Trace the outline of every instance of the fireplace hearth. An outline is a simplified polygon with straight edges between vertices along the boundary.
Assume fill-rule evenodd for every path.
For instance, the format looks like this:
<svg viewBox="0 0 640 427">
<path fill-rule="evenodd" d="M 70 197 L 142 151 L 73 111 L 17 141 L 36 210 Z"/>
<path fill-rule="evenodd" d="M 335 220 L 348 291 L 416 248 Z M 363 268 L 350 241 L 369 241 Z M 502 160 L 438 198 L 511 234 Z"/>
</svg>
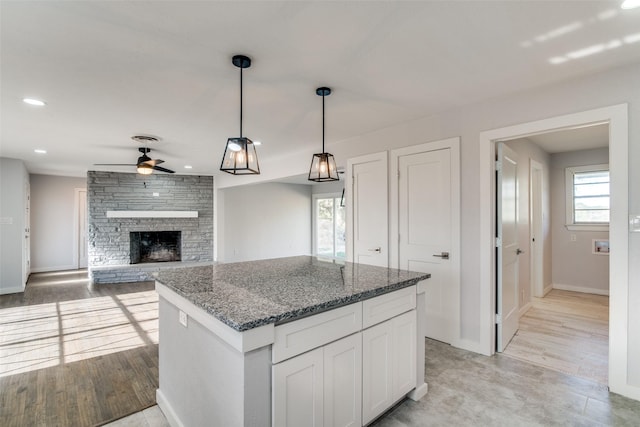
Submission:
<svg viewBox="0 0 640 427">
<path fill-rule="evenodd" d="M 141 232 L 130 232 L 130 264 L 150 263 L 161 262 L 170 262 L 181 261 L 181 231 L 145 231 Z"/>
</svg>

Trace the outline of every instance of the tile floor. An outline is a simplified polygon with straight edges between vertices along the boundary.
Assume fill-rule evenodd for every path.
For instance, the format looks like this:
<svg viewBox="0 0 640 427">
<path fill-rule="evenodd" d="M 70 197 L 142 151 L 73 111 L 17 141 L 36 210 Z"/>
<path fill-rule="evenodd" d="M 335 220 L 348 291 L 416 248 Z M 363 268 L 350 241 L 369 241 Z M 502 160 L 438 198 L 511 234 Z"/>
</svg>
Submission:
<svg viewBox="0 0 640 427">
<path fill-rule="evenodd" d="M 607 388 L 595 381 L 566 374 L 501 355 L 488 357 L 455 348 L 437 341 L 427 340 L 426 360 L 426 373 L 429 389 L 427 396 L 417 403 L 406 399 L 373 424 L 377 427 L 439 426 L 473 427 L 482 426 L 526 427 L 535 426 L 640 426 L 640 402 L 607 392 Z M 158 427 L 168 425 L 157 407 L 152 408 L 107 425 L 111 427 Z"/>
</svg>

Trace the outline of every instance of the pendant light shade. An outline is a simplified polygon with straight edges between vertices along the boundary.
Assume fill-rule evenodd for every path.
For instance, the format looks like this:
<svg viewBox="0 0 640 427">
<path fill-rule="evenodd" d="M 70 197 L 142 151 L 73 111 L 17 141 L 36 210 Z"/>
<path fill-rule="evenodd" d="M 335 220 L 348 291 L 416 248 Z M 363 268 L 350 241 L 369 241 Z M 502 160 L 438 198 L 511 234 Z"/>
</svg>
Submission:
<svg viewBox="0 0 640 427">
<path fill-rule="evenodd" d="M 336 181 L 339 180 L 335 159 L 333 155 L 325 152 L 324 142 L 325 138 L 325 96 L 331 95 L 331 89 L 326 87 L 321 87 L 315 90 L 318 96 L 322 96 L 322 153 L 318 153 L 314 154 L 312 160 L 308 177 L 308 180 L 318 182 Z"/>
<path fill-rule="evenodd" d="M 232 64 L 240 69 L 240 136 L 228 138 L 220 170 L 235 175 L 256 174 L 260 174 L 260 171 L 255 146 L 252 140 L 242 136 L 243 102 L 243 87 L 242 70 L 251 66 L 251 60 L 247 56 L 241 55 L 235 55 L 232 59 Z"/>
</svg>

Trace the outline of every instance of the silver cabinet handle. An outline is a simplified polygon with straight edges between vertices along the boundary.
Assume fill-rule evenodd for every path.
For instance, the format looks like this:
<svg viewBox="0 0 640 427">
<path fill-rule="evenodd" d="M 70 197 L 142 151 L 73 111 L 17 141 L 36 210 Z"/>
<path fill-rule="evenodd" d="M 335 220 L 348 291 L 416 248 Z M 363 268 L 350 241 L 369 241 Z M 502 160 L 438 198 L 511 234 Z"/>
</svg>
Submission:
<svg viewBox="0 0 640 427">
<path fill-rule="evenodd" d="M 381 251 L 381 247 L 376 247 L 378 248 L 368 249 L 368 251 L 380 253 Z"/>
<path fill-rule="evenodd" d="M 449 259 L 449 253 L 447 252 L 441 252 L 441 254 L 437 255 L 438 254 L 434 254 L 433 257 L 439 257 L 443 259 Z"/>
</svg>

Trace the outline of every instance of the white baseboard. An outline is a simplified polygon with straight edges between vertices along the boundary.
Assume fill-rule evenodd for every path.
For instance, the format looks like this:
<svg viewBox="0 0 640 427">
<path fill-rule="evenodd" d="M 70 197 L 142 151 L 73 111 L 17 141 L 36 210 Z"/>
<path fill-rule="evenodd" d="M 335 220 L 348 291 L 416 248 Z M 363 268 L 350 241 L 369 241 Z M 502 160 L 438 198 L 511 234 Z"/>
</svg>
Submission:
<svg viewBox="0 0 640 427">
<path fill-rule="evenodd" d="M 20 293 L 24 292 L 25 288 L 24 286 L 13 286 L 15 287 L 1 288 L 0 289 L 0 295 L 9 294 Z"/>
<path fill-rule="evenodd" d="M 177 415 L 169 403 L 164 396 L 161 390 L 157 388 L 156 393 L 156 402 L 158 406 L 161 410 L 171 427 L 184 427 L 184 425 L 179 419 Z"/>
<path fill-rule="evenodd" d="M 451 342 L 451 346 L 465 350 L 481 354 L 488 356 L 492 355 L 491 349 L 484 346 L 480 342 L 472 341 L 467 339 L 459 338 L 460 339 L 455 339 Z"/>
<path fill-rule="evenodd" d="M 604 295 L 609 296 L 609 289 L 600 289 L 584 287 L 570 285 L 564 284 L 553 284 L 552 287 L 554 289 L 570 291 L 585 293 L 600 295 Z"/>
<path fill-rule="evenodd" d="M 521 317 L 532 307 L 532 303 L 530 302 L 526 303 L 524 306 L 520 308 L 519 313 L 519 317 Z"/>
<path fill-rule="evenodd" d="M 417 401 L 419 400 L 427 394 L 428 390 L 428 385 L 427 383 L 423 383 L 423 384 L 417 387 L 406 395 L 412 400 Z"/>
<path fill-rule="evenodd" d="M 78 269 L 78 265 L 61 265 L 63 266 L 43 267 L 37 268 L 33 268 L 33 267 L 30 269 L 31 273 L 53 272 L 54 271 L 74 270 Z"/>
<path fill-rule="evenodd" d="M 543 297 L 547 295 L 553 288 L 553 285 L 551 284 L 549 285 L 543 289 Z"/>
</svg>

